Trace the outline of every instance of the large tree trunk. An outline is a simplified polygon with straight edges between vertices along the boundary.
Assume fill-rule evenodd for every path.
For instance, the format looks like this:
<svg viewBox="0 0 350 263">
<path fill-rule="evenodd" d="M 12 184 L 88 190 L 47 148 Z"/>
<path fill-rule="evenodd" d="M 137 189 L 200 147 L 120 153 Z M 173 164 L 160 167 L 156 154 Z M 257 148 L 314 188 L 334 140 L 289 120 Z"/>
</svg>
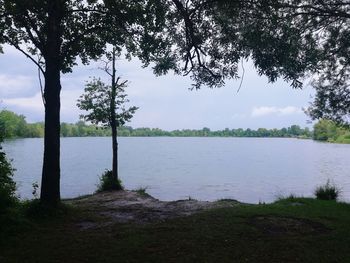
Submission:
<svg viewBox="0 0 350 263">
<path fill-rule="evenodd" d="M 46 62 L 45 83 L 45 90 L 44 94 L 45 102 L 45 126 L 44 149 L 44 154 L 41 189 L 41 195 L 40 197 L 42 202 L 52 205 L 56 205 L 60 199 L 60 92 L 61 90 L 59 65 L 53 61 L 54 62 Z"/>
<path fill-rule="evenodd" d="M 47 31 L 47 39 L 44 47 L 43 48 L 43 54 L 45 61 L 45 88 L 44 92 L 45 106 L 45 126 L 44 149 L 44 154 L 40 200 L 48 205 L 55 206 L 60 200 L 60 93 L 61 89 L 60 78 L 60 73 L 62 60 L 61 56 L 62 32 L 62 25 L 61 25 L 64 6 L 64 1 L 60 0 L 52 0 L 48 2 L 48 21 L 46 29 Z"/>
</svg>

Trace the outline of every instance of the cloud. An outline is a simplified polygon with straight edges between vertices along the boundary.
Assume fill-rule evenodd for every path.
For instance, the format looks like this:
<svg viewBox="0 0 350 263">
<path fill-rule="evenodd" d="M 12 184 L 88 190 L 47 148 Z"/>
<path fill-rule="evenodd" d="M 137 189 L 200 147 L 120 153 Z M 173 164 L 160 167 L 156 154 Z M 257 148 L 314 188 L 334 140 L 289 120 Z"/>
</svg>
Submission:
<svg viewBox="0 0 350 263">
<path fill-rule="evenodd" d="M 44 111 L 44 108 L 42 100 L 41 93 L 40 92 L 36 94 L 35 95 L 35 96 L 27 98 L 16 98 L 4 99 L 3 102 L 5 105 L 6 106 L 14 106 L 21 109 L 25 110 L 40 111 Z"/>
<path fill-rule="evenodd" d="M 34 89 L 38 89 L 34 84 L 34 82 L 32 78 L 24 75 L 15 76 L 4 74 L 0 74 L 0 98 L 5 99 L 5 98 L 9 98 L 24 97 L 33 96 L 33 93 L 35 93 Z"/>
<path fill-rule="evenodd" d="M 302 113 L 302 112 L 301 108 L 296 107 L 292 106 L 280 107 L 274 107 L 263 106 L 259 107 L 254 107 L 251 113 L 251 116 L 254 117 L 261 117 L 271 115 L 276 115 L 280 116 L 287 115 L 298 114 Z"/>
</svg>

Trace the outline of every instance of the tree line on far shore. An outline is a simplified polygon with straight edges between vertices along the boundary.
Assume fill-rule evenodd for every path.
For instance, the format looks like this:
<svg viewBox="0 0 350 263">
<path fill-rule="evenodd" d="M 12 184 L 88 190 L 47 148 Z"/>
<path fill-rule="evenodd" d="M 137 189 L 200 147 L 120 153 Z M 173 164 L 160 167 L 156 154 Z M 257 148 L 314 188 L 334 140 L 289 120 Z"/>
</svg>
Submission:
<svg viewBox="0 0 350 263">
<path fill-rule="evenodd" d="M 125 137 L 153 137 L 158 136 L 181 137 L 284 137 L 313 138 L 314 140 L 341 143 L 350 143 L 350 128 L 342 127 L 329 120 L 319 120 L 311 131 L 308 127 L 302 128 L 297 125 L 291 125 L 290 127 L 278 129 L 272 129 L 260 128 L 256 130 L 239 128 L 237 129 L 227 129 L 213 131 L 208 128 L 198 129 L 200 130 L 187 129 L 167 131 L 157 128 L 133 128 L 129 126 L 123 126 L 118 128 L 118 136 Z M 19 115 L 11 111 L 3 110 L 0 113 L 0 133 L 6 138 L 39 138 L 44 136 L 44 122 L 31 123 L 27 123 L 24 115 Z M 61 137 L 111 136 L 111 129 L 99 127 L 95 125 L 89 125 L 83 121 L 79 121 L 74 124 L 65 122 L 61 123 Z"/>
<path fill-rule="evenodd" d="M 118 127 L 118 135 L 124 137 L 141 137 L 145 136 L 149 137 L 156 136 L 183 137 L 291 137 L 312 138 L 312 131 L 308 128 L 302 128 L 296 124 L 289 127 L 278 129 L 272 129 L 260 128 L 256 130 L 250 129 L 244 129 L 240 128 L 236 129 L 231 129 L 227 128 L 223 130 L 212 131 L 208 128 L 198 129 L 200 130 L 188 129 L 167 131 L 157 128 L 134 128 L 127 126 Z M 32 123 L 27 123 L 24 115 L 19 115 L 13 112 L 6 110 L 2 110 L 0 113 L 0 123 L 3 123 L 3 131 L 1 131 L 5 138 L 36 138 L 43 137 L 44 133 L 44 122 Z M 61 123 L 61 137 L 75 137 L 98 136 L 111 136 L 111 130 L 107 128 L 103 128 L 95 125 L 88 125 L 83 121 L 79 121 L 75 124 L 67 123 Z"/>
</svg>

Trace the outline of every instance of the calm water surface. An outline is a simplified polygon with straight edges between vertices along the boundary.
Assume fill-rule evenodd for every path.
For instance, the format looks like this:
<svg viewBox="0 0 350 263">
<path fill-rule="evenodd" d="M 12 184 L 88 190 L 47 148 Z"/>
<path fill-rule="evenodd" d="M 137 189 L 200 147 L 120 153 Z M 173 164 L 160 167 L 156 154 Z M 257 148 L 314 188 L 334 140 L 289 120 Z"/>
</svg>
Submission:
<svg viewBox="0 0 350 263">
<path fill-rule="evenodd" d="M 277 196 L 293 194 L 305 196 L 311 196 L 315 187 L 324 183 L 329 179 L 342 188 L 342 199 L 350 202 L 350 145 L 331 144 L 315 142 L 311 140 L 268 138 L 182 138 L 164 137 L 136 138 L 119 138 L 120 164 L 120 176 L 127 189 L 135 189 L 141 187 L 147 187 L 147 192 L 161 200 L 171 200 L 184 199 L 189 197 L 204 200 L 214 200 L 222 198 L 232 198 L 240 201 L 252 203 L 274 201 Z M 98 182 L 98 175 L 111 166 L 111 145 L 110 138 L 92 137 L 83 138 L 61 138 L 61 193 L 63 198 L 75 197 L 86 194 L 93 193 Z M 15 180 L 19 183 L 18 192 L 22 198 L 32 198 L 32 183 L 37 181 L 40 185 L 43 150 L 43 139 L 18 139 L 6 141 L 3 146 L 9 157 L 13 159 L 13 166 L 17 169 L 15 173 Z"/>
</svg>

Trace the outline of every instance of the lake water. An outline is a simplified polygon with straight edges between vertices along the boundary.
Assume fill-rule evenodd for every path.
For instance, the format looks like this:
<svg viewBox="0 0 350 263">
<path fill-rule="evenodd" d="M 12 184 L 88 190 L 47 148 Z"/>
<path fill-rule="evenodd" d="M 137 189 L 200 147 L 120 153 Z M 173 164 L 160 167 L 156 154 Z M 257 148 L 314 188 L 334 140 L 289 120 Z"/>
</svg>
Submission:
<svg viewBox="0 0 350 263">
<path fill-rule="evenodd" d="M 222 198 L 231 198 L 250 203 L 271 202 L 279 196 L 293 194 L 304 196 L 312 196 L 315 187 L 324 183 L 329 179 L 342 189 L 342 199 L 350 202 L 350 145 L 321 143 L 308 140 L 269 138 L 185 138 L 163 137 L 133 137 L 131 138 L 119 138 L 119 150 L 120 176 L 126 189 L 135 189 L 141 187 L 147 187 L 147 192 L 161 200 L 172 200 L 192 198 L 203 200 L 216 200 Z M 93 193 L 98 182 L 98 176 L 106 169 L 111 167 L 111 139 L 106 137 L 87 137 L 83 138 L 61 138 L 61 194 L 63 198 L 68 198 Z M 13 161 L 13 165 L 16 169 L 15 178 L 21 198 L 32 198 L 32 183 L 37 181 L 40 185 L 43 150 L 43 139 L 18 139 L 16 140 L 7 140 L 3 145 L 7 154 Z"/>
</svg>

